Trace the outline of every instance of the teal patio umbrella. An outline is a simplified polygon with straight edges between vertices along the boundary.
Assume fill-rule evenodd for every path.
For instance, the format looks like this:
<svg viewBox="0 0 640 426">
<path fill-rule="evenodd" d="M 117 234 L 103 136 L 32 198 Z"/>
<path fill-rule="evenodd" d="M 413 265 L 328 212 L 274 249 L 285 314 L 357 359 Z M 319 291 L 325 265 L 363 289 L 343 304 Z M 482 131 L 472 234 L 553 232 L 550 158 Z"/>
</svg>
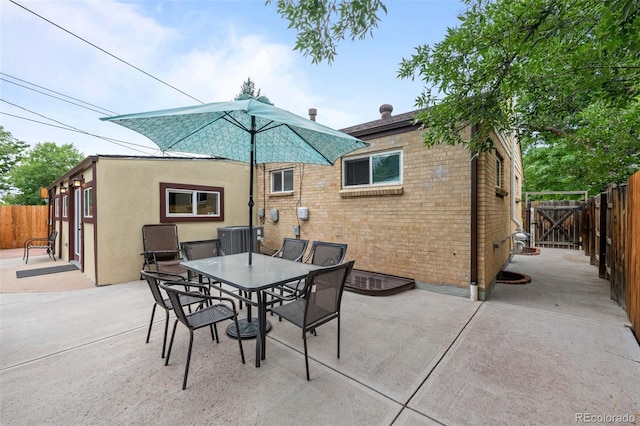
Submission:
<svg viewBox="0 0 640 426">
<path fill-rule="evenodd" d="M 248 261 L 251 266 L 253 247 L 253 189 L 254 167 L 257 163 L 284 162 L 332 165 L 343 155 L 368 145 L 364 142 L 344 133 L 278 108 L 268 103 L 253 99 L 248 99 L 132 114 L 101 118 L 101 120 L 110 121 L 131 129 L 149 138 L 163 151 L 170 151 L 205 155 L 250 163 L 249 226 L 250 243 Z"/>
</svg>

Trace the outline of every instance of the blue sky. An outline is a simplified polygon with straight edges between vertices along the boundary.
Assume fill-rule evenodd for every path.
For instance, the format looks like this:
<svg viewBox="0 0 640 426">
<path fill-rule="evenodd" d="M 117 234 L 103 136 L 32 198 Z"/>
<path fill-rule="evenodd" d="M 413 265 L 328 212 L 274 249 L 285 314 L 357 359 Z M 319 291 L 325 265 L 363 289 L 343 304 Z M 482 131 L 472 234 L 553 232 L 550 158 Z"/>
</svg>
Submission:
<svg viewBox="0 0 640 426">
<path fill-rule="evenodd" d="M 411 111 L 422 86 L 421 81 L 399 80 L 396 75 L 401 59 L 410 56 L 419 44 L 435 44 L 444 38 L 447 28 L 458 25 L 457 15 L 463 10 L 462 2 L 455 0 L 393 0 L 386 2 L 388 11 L 371 37 L 363 41 L 344 40 L 338 47 L 338 55 L 332 64 L 312 64 L 311 59 L 293 50 L 296 34 L 277 13 L 274 5 L 265 6 L 262 0 L 221 1 L 217 0 L 147 1 L 120 2 L 103 0 L 38 1 L 14 0 L 32 12 L 6 0 L 2 0 L 0 9 L 0 124 L 16 138 L 32 144 L 39 142 L 72 143 L 84 154 L 159 155 L 155 144 L 138 134 L 111 123 L 101 122 L 99 117 L 192 105 L 199 103 L 91 46 L 39 17 L 35 13 L 133 65 L 204 102 L 232 101 L 247 77 L 277 106 L 305 117 L 310 107 L 318 110 L 317 122 L 338 129 L 378 119 L 380 104 L 393 104 L 395 114 Z M 105 113 L 88 110 L 25 88 L 21 85 L 57 96 L 66 95 L 110 111 Z M 118 140 L 114 142 L 29 121 L 24 118 L 59 126 L 71 126 L 82 131 Z M 54 94 L 32 84 L 58 92 Z"/>
</svg>

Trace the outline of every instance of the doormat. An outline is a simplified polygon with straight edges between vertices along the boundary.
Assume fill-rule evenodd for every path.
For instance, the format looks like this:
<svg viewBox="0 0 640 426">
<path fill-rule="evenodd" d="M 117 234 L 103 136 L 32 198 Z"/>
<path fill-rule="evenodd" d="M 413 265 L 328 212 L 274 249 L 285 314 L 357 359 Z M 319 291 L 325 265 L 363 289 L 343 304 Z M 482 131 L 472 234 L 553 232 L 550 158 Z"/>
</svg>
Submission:
<svg viewBox="0 0 640 426">
<path fill-rule="evenodd" d="M 345 284 L 345 290 L 366 295 L 381 296 L 386 296 L 395 294 L 407 290 L 415 288 L 415 279 L 401 277 L 385 274 L 368 271 L 353 269 Z"/>
<path fill-rule="evenodd" d="M 20 271 L 16 271 L 17 278 L 21 278 L 37 276 L 50 274 L 69 271 L 78 270 L 76 266 L 72 264 L 65 264 L 65 265 L 50 267 Z"/>
</svg>

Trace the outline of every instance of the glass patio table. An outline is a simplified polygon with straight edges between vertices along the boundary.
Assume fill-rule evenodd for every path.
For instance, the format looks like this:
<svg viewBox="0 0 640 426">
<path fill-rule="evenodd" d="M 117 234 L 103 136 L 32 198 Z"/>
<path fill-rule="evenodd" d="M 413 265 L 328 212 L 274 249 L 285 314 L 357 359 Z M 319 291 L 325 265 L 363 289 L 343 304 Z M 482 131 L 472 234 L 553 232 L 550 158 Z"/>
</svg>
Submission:
<svg viewBox="0 0 640 426">
<path fill-rule="evenodd" d="M 248 304 L 248 310 L 252 305 L 258 308 L 258 314 L 256 319 L 248 318 L 246 324 L 256 328 L 257 337 L 256 346 L 256 367 L 260 367 L 260 361 L 265 359 L 267 321 L 266 317 L 267 305 L 266 295 L 262 292 L 285 283 L 305 278 L 310 271 L 321 268 L 321 266 L 313 265 L 255 253 L 252 256 L 252 265 L 248 265 L 248 252 L 230 255 L 181 262 L 182 266 L 195 273 L 226 284 L 249 294 L 248 298 L 221 287 L 223 292 L 241 300 Z M 256 293 L 256 301 L 251 295 Z"/>
</svg>

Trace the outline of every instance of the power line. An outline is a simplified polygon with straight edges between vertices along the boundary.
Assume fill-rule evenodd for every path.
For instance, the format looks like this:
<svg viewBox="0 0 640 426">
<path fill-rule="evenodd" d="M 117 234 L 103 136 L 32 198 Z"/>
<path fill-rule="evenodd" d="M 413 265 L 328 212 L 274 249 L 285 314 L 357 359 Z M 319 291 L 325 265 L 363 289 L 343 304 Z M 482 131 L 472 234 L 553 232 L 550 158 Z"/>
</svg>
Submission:
<svg viewBox="0 0 640 426">
<path fill-rule="evenodd" d="M 127 144 L 154 151 L 149 155 L 153 156 L 157 153 L 161 153 L 165 154 L 165 152 L 158 149 L 113 138 L 102 136 L 81 130 L 34 112 L 33 113 L 42 117 L 59 123 L 61 125 L 56 125 L 9 113 L 0 111 L 0 114 L 35 123 L 60 129 L 74 132 L 98 138 L 106 141 L 143 154 L 148 154 L 147 152 L 127 146 Z M 170 155 L 176 157 L 185 157 L 190 158 L 194 155 L 170 151 Z M 4 102 L 8 103 L 29 112 L 31 111 L 1 99 Z"/>
<path fill-rule="evenodd" d="M 40 121 L 25 117 L 20 116 L 13 114 L 0 111 L 0 114 L 35 123 L 52 127 L 60 129 L 92 136 L 123 147 L 135 151 L 145 154 L 147 154 L 147 152 L 127 146 L 125 145 L 135 145 L 128 142 L 120 143 L 113 139 L 104 137 L 80 130 L 72 128 L 66 127 L 66 125 L 57 125 Z"/>
<path fill-rule="evenodd" d="M 117 115 L 117 113 L 114 113 L 102 111 L 82 105 L 81 104 L 64 99 L 29 87 L 0 77 L 0 81 L 4 81 L 8 83 L 13 84 L 20 87 L 54 98 L 86 109 L 95 112 L 105 115 Z M 101 107 L 96 107 L 99 108 Z"/>
<path fill-rule="evenodd" d="M 15 107 L 44 118 L 58 124 L 56 125 L 13 114 L 0 111 L 1 114 L 24 120 L 65 130 L 79 133 L 95 137 L 120 146 L 126 148 L 146 154 L 146 152 L 127 146 L 130 145 L 148 149 L 153 149 L 146 146 L 111 138 L 105 137 L 91 133 L 75 128 L 74 126 L 68 125 L 59 121 L 35 112 L 8 101 L 4 99 L 0 98 L 0 101 L 4 102 Z"/>
<path fill-rule="evenodd" d="M 170 84 L 156 77 L 134 65 L 124 60 L 100 47 L 94 44 L 57 24 L 22 5 L 13 0 L 10 0 L 10 2 L 20 7 L 65 32 L 73 36 L 106 54 L 119 61 L 131 67 L 153 79 L 169 87 L 194 100 L 204 105 L 204 102 L 194 97 Z"/>
<path fill-rule="evenodd" d="M 90 103 L 65 94 L 28 81 L 8 74 L 4 72 L 0 71 L 0 75 L 3 75 L 10 78 L 47 91 L 73 100 L 84 104 L 93 107 L 100 109 L 102 111 L 95 111 L 101 114 L 110 115 L 119 115 L 119 113 L 110 110 Z M 68 102 L 68 101 L 53 96 L 36 90 L 29 87 L 22 86 L 10 80 L 0 79 L 8 82 L 49 96 Z M 77 105 L 77 104 L 70 102 L 71 104 Z"/>
</svg>

